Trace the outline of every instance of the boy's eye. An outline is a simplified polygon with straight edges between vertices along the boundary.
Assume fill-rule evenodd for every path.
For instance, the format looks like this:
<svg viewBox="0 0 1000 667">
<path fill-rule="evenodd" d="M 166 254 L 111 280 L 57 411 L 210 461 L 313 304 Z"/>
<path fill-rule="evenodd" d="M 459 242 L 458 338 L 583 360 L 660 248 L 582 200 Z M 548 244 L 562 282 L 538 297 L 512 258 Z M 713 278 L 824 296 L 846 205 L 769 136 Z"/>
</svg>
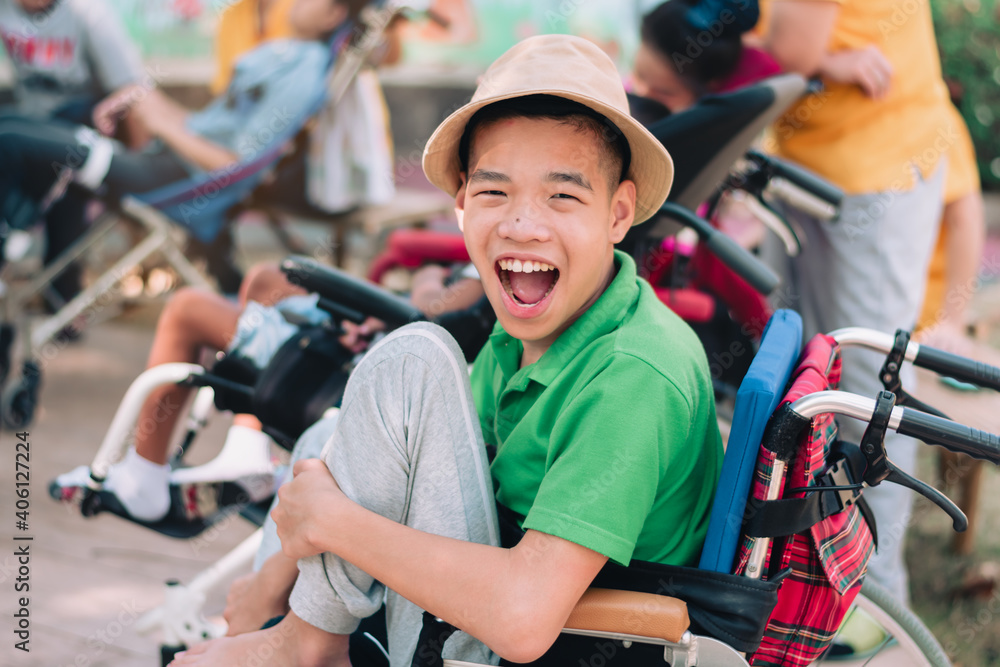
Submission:
<svg viewBox="0 0 1000 667">
<path fill-rule="evenodd" d="M 496 196 L 504 196 L 505 192 L 498 190 L 484 190 L 477 193 L 477 195 Z"/>
<path fill-rule="evenodd" d="M 578 198 L 569 194 L 565 193 L 558 193 L 554 195 L 553 194 L 553 198 L 560 199 L 574 200 L 578 200 Z"/>
</svg>

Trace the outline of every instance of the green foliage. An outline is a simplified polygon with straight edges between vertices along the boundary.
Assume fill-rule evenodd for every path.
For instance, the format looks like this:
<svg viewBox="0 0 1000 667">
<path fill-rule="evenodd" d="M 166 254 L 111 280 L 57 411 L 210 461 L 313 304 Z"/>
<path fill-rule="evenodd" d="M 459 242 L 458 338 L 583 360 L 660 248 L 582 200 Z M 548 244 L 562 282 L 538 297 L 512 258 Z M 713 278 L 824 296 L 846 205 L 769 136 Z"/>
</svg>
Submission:
<svg viewBox="0 0 1000 667">
<path fill-rule="evenodd" d="M 980 172 L 984 189 L 1000 190 L 1000 8 L 995 0 L 932 0 L 932 9 L 945 78 L 956 88 L 960 98 L 960 109 L 975 143 Z"/>
</svg>

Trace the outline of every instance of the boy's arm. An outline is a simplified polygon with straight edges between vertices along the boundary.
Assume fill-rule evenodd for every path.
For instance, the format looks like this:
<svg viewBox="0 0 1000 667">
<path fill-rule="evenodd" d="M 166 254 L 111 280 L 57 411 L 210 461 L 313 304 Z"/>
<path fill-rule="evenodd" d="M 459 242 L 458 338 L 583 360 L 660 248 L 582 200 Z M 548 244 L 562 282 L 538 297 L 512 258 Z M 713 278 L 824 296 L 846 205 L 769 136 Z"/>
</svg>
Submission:
<svg viewBox="0 0 1000 667">
<path fill-rule="evenodd" d="M 294 481 L 279 490 L 280 501 L 273 513 L 286 556 L 300 558 L 327 551 L 339 555 L 416 604 L 479 639 L 504 658 L 516 662 L 528 662 L 541 656 L 554 642 L 577 601 L 607 560 L 604 555 L 557 537 L 529 530 L 517 546 L 509 550 L 428 534 L 402 525 L 353 503 L 340 490 L 324 463 L 314 459 L 297 462 Z M 321 514 L 313 511 L 315 507 L 325 508 Z"/>
</svg>

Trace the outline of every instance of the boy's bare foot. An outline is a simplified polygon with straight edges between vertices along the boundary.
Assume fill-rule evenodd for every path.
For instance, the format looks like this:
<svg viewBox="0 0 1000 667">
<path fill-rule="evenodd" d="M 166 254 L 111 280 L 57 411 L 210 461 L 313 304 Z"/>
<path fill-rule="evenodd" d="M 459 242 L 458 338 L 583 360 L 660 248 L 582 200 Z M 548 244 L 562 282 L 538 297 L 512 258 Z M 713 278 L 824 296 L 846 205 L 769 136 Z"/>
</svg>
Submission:
<svg viewBox="0 0 1000 667">
<path fill-rule="evenodd" d="M 270 628 L 233 637 L 227 637 L 200 644 L 180 654 L 170 663 L 171 667 L 235 667 L 247 664 L 264 665 L 271 667 L 351 667 L 348 653 L 349 637 L 345 635 L 333 635 L 310 625 L 290 612 L 281 622 Z"/>
</svg>

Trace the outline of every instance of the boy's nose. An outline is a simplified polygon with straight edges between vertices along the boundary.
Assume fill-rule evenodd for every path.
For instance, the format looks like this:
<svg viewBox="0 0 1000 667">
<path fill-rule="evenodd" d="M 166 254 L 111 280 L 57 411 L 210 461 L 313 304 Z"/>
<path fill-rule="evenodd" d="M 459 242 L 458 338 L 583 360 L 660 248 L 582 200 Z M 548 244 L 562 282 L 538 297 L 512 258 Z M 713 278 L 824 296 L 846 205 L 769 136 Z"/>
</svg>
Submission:
<svg viewBox="0 0 1000 667">
<path fill-rule="evenodd" d="M 512 210 L 498 227 L 498 234 L 503 238 L 518 242 L 541 241 L 547 241 L 550 237 L 549 229 L 536 207 L 526 206 Z"/>
</svg>

